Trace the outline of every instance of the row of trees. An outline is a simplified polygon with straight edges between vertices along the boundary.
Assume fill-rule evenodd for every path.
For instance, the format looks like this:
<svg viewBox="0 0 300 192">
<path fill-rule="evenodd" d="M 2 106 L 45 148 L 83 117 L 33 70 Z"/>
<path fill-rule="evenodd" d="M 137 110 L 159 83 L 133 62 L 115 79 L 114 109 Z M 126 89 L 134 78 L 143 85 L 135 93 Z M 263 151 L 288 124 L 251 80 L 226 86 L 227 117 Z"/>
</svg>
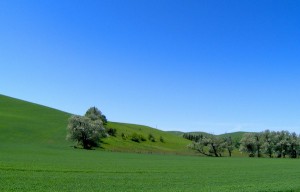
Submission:
<svg viewBox="0 0 300 192">
<path fill-rule="evenodd" d="M 220 157 L 226 151 L 228 152 L 228 156 L 231 156 L 233 150 L 239 145 L 239 151 L 247 153 L 251 157 L 261 157 L 265 155 L 269 157 L 285 158 L 286 157 L 297 158 L 300 153 L 300 136 L 295 133 L 291 133 L 287 131 L 280 131 L 278 132 L 268 130 L 258 133 L 245 133 L 237 145 L 230 136 L 224 137 L 217 136 L 211 135 L 197 135 L 199 136 L 184 135 L 185 138 L 189 139 L 194 141 L 189 147 L 196 150 L 200 153 L 209 156 L 213 156 Z"/>
<path fill-rule="evenodd" d="M 251 157 L 258 156 L 256 157 L 261 157 L 263 154 L 272 157 L 284 158 L 288 156 L 292 158 L 297 158 L 300 153 L 300 137 L 295 132 L 291 133 L 287 131 L 278 131 L 278 132 L 266 130 L 266 131 L 259 133 L 246 133 L 241 140 L 240 151 L 245 152 Z"/>
</svg>

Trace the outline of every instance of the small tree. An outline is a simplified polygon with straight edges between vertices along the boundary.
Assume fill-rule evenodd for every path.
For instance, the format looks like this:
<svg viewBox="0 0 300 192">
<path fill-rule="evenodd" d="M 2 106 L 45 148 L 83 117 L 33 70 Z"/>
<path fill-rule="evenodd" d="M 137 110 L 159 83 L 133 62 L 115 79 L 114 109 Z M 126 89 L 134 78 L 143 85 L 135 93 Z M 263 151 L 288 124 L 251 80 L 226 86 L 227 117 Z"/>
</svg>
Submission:
<svg viewBox="0 0 300 192">
<path fill-rule="evenodd" d="M 153 134 L 151 132 L 148 136 L 148 139 L 153 142 L 157 141 L 156 140 Z"/>
<path fill-rule="evenodd" d="M 289 154 L 291 158 L 297 158 L 298 154 L 297 152 L 299 151 L 299 139 L 296 133 L 294 132 L 290 134 L 290 141 L 289 150 Z"/>
<path fill-rule="evenodd" d="M 164 143 L 165 142 L 163 137 L 161 135 L 160 137 L 160 142 Z"/>
<path fill-rule="evenodd" d="M 281 132 L 276 132 L 276 134 L 274 138 L 275 142 L 275 146 L 274 148 L 278 158 L 285 158 L 288 153 L 289 148 L 288 150 L 290 144 L 289 143 L 289 137 L 290 133 L 287 131 L 279 131 Z"/>
<path fill-rule="evenodd" d="M 108 134 L 112 136 L 116 137 L 117 133 L 117 130 L 114 128 L 108 128 L 107 131 Z"/>
<path fill-rule="evenodd" d="M 139 142 L 138 143 L 140 142 L 140 137 L 137 133 L 133 133 L 131 136 L 131 140 L 135 142 Z"/>
<path fill-rule="evenodd" d="M 84 149 L 92 149 L 90 148 L 95 147 L 99 146 L 100 140 L 102 138 L 106 136 L 104 127 L 101 120 L 94 120 L 94 121 L 87 117 L 84 117 L 75 115 L 71 117 L 70 116 L 67 129 L 68 129 L 67 139 L 73 141 L 77 141 L 78 144 L 82 145 Z"/>
<path fill-rule="evenodd" d="M 263 153 L 269 156 L 270 158 L 274 156 L 273 155 L 275 147 L 275 132 L 272 132 L 268 130 L 267 130 L 262 133 L 262 141 L 263 139 L 262 149 Z"/>
<path fill-rule="evenodd" d="M 234 150 L 234 144 L 231 137 L 229 136 L 227 137 L 225 137 L 224 140 L 225 148 L 227 149 L 229 157 L 233 156 L 232 155 L 232 151 Z"/>
<path fill-rule="evenodd" d="M 204 136 L 200 138 L 199 139 L 196 143 L 195 141 L 192 145 L 189 145 L 189 147 L 196 150 L 200 153 L 207 156 L 211 156 L 220 157 L 222 156 L 222 152 L 224 152 L 226 146 L 223 139 L 220 138 L 216 136 L 210 135 L 212 136 Z"/>
<path fill-rule="evenodd" d="M 247 152 L 249 155 L 249 157 L 253 157 L 255 156 L 256 148 L 257 144 L 256 146 L 256 139 L 254 135 L 255 134 L 249 133 L 245 133 L 247 134 L 244 134 L 240 142 L 241 143 L 240 146 L 240 151 L 245 152 Z"/>
<path fill-rule="evenodd" d="M 262 140 L 262 134 L 260 133 L 256 133 L 254 134 L 256 149 L 257 153 L 257 157 L 261 157 L 261 146 L 263 145 Z"/>
</svg>

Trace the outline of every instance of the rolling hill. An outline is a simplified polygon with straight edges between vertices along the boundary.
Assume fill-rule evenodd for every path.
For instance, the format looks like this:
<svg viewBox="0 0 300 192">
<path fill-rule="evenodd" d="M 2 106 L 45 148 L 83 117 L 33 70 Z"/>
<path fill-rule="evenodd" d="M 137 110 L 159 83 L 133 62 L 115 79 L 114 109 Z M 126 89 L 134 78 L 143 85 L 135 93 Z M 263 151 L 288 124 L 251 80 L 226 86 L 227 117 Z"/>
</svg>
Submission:
<svg viewBox="0 0 300 192">
<path fill-rule="evenodd" d="M 69 118 L 70 114 L 54 109 L 47 107 L 24 101 L 16 99 L 2 95 L 0 95 L 0 128 L 1 132 L 0 139 L 2 143 L 19 144 L 36 144 L 40 145 L 44 144 L 61 145 L 66 145 L 67 143 L 65 140 L 66 129 L 67 119 Z"/>
<path fill-rule="evenodd" d="M 71 114 L 44 106 L 1 95 L 0 96 L 0 128 L 1 132 L 0 137 L 2 145 L 12 146 L 13 145 L 21 146 L 28 145 L 32 146 L 64 148 L 72 146 L 73 144 L 65 140 L 66 134 L 67 121 Z M 116 129 L 117 133 L 116 137 L 111 136 L 103 140 L 100 150 L 129 152 L 148 153 L 160 153 L 183 154 L 193 154 L 194 152 L 186 147 L 190 142 L 190 141 L 172 134 L 146 126 L 113 122 L 108 122 L 107 127 Z M 130 140 L 130 136 L 135 133 L 143 136 L 146 140 L 139 143 Z M 148 137 L 151 133 L 155 138 L 155 142 L 149 141 Z M 159 141 L 162 136 L 164 142 Z"/>
<path fill-rule="evenodd" d="M 250 132 L 245 132 L 240 131 L 240 132 L 224 133 L 225 134 L 215 135 L 216 136 L 225 137 L 229 136 L 235 141 L 240 141 L 242 137 L 245 133 L 249 133 Z M 172 134 L 178 136 L 182 137 L 184 134 L 201 135 L 212 135 L 212 134 L 204 132 L 189 132 L 173 131 L 167 131 L 167 132 Z"/>
</svg>

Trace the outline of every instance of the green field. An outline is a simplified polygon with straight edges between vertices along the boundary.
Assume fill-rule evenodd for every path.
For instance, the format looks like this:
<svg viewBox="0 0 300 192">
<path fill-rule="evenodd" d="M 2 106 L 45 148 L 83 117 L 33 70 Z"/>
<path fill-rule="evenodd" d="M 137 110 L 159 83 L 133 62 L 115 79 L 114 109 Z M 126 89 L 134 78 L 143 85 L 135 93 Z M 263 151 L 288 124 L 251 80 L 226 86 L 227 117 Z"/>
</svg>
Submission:
<svg viewBox="0 0 300 192">
<path fill-rule="evenodd" d="M 0 168 L 0 191 L 300 191 L 300 184 L 299 180 L 300 172 L 300 164 L 298 160 L 286 159 L 269 159 L 233 158 L 208 158 L 191 156 L 138 154 L 111 152 L 107 152 L 92 150 L 77 150 L 70 148 L 58 148 L 40 147 L 25 145 L 19 147 L 6 145 L 1 145 Z"/>
<path fill-rule="evenodd" d="M 67 120 L 70 114 L 46 107 L 26 102 L 0 95 L 0 191 L 300 191 L 300 159 L 242 158 L 238 157 L 230 158 L 216 158 L 195 156 L 194 152 L 185 147 L 190 141 L 169 133 L 143 126 L 138 125 L 109 122 L 108 126 L 116 128 L 118 132 L 117 137 L 109 137 L 103 141 L 102 148 L 95 150 L 74 149 L 73 144 L 65 140 Z M 145 136 L 151 133 L 157 137 L 163 136 L 166 143 L 146 141 L 141 143 L 136 143 L 129 140 L 124 140 L 119 136 L 121 132 L 129 134 L 136 132 Z"/>
</svg>

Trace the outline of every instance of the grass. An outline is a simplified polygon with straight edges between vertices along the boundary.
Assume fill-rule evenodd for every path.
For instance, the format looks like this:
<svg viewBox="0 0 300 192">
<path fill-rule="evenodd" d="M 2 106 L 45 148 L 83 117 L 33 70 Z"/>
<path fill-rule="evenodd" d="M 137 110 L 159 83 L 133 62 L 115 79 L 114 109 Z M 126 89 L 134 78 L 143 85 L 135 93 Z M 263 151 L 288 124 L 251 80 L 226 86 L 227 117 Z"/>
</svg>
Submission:
<svg viewBox="0 0 300 192">
<path fill-rule="evenodd" d="M 0 134 L 0 139 L 2 143 L 7 143 L 32 144 L 54 146 L 69 146 L 73 144 L 65 140 L 66 134 L 67 121 L 71 114 L 47 107 L 0 95 L 0 131 L 5 134 Z M 131 152 L 145 153 L 190 154 L 196 153 L 186 147 L 191 142 L 183 138 L 180 138 L 172 134 L 146 126 L 113 122 L 109 122 L 107 127 L 117 129 L 117 136 L 103 139 L 102 148 L 101 150 Z M 138 143 L 131 141 L 130 138 L 133 133 L 136 133 L 145 137 L 147 141 Z M 152 142 L 148 140 L 148 136 L 151 132 L 156 138 L 156 142 Z M 121 133 L 126 134 L 127 138 L 126 141 L 121 137 Z M 160 142 L 159 138 L 163 136 L 164 142 Z"/>
<path fill-rule="evenodd" d="M 5 146 L 1 145 L 0 149 L 1 153 L 0 160 L 0 191 L 173 191 L 289 191 L 300 191 L 300 185 L 299 181 L 300 171 L 300 164 L 298 160 L 287 159 L 227 158 L 209 158 L 205 157 L 172 155 L 120 153 L 118 152 L 108 152 L 93 150 L 85 150 L 69 148 L 48 148 L 28 145 L 18 146 Z"/>
<path fill-rule="evenodd" d="M 298 159 L 240 158 L 213 158 L 196 156 L 173 155 L 177 154 L 194 154 L 185 147 L 190 142 L 172 134 L 144 126 L 111 122 L 107 125 L 117 129 L 117 136 L 103 140 L 102 149 L 92 150 L 73 149 L 73 144 L 65 140 L 67 120 L 71 114 L 46 107 L 0 95 L 0 191 L 173 191 L 300 191 L 300 164 Z M 122 139 L 121 132 L 129 136 L 133 133 L 141 134 L 147 138 L 150 133 L 157 137 L 157 142 L 146 141 L 139 143 Z M 164 138 L 165 142 L 158 141 L 160 136 Z M 150 155 L 144 153 L 156 153 Z M 138 152 L 144 154 L 131 153 Z"/>
<path fill-rule="evenodd" d="M 112 122 L 108 122 L 107 128 L 117 128 L 117 136 L 115 137 L 112 136 L 103 140 L 103 144 L 102 145 L 105 150 L 116 151 L 128 152 L 151 153 L 174 154 L 195 154 L 195 152 L 186 146 L 191 143 L 191 141 L 163 131 L 149 127 L 145 126 L 130 124 Z M 148 140 L 138 143 L 131 141 L 131 135 L 135 133 L 142 136 Z M 148 138 L 151 133 L 155 138 L 155 142 L 150 141 Z M 122 133 L 128 138 L 125 139 L 122 138 Z M 164 142 L 159 141 L 161 136 L 163 138 Z"/>
<path fill-rule="evenodd" d="M 13 143 L 17 142 L 21 144 L 28 143 L 33 143 L 41 145 L 66 145 L 68 144 L 65 140 L 67 119 L 69 118 L 70 114 L 57 110 L 43 106 L 8 97 L 0 95 L 0 121 L 1 119 L 0 128 L 1 132 L 0 137 L 0 141 L 3 143 Z"/>
</svg>

